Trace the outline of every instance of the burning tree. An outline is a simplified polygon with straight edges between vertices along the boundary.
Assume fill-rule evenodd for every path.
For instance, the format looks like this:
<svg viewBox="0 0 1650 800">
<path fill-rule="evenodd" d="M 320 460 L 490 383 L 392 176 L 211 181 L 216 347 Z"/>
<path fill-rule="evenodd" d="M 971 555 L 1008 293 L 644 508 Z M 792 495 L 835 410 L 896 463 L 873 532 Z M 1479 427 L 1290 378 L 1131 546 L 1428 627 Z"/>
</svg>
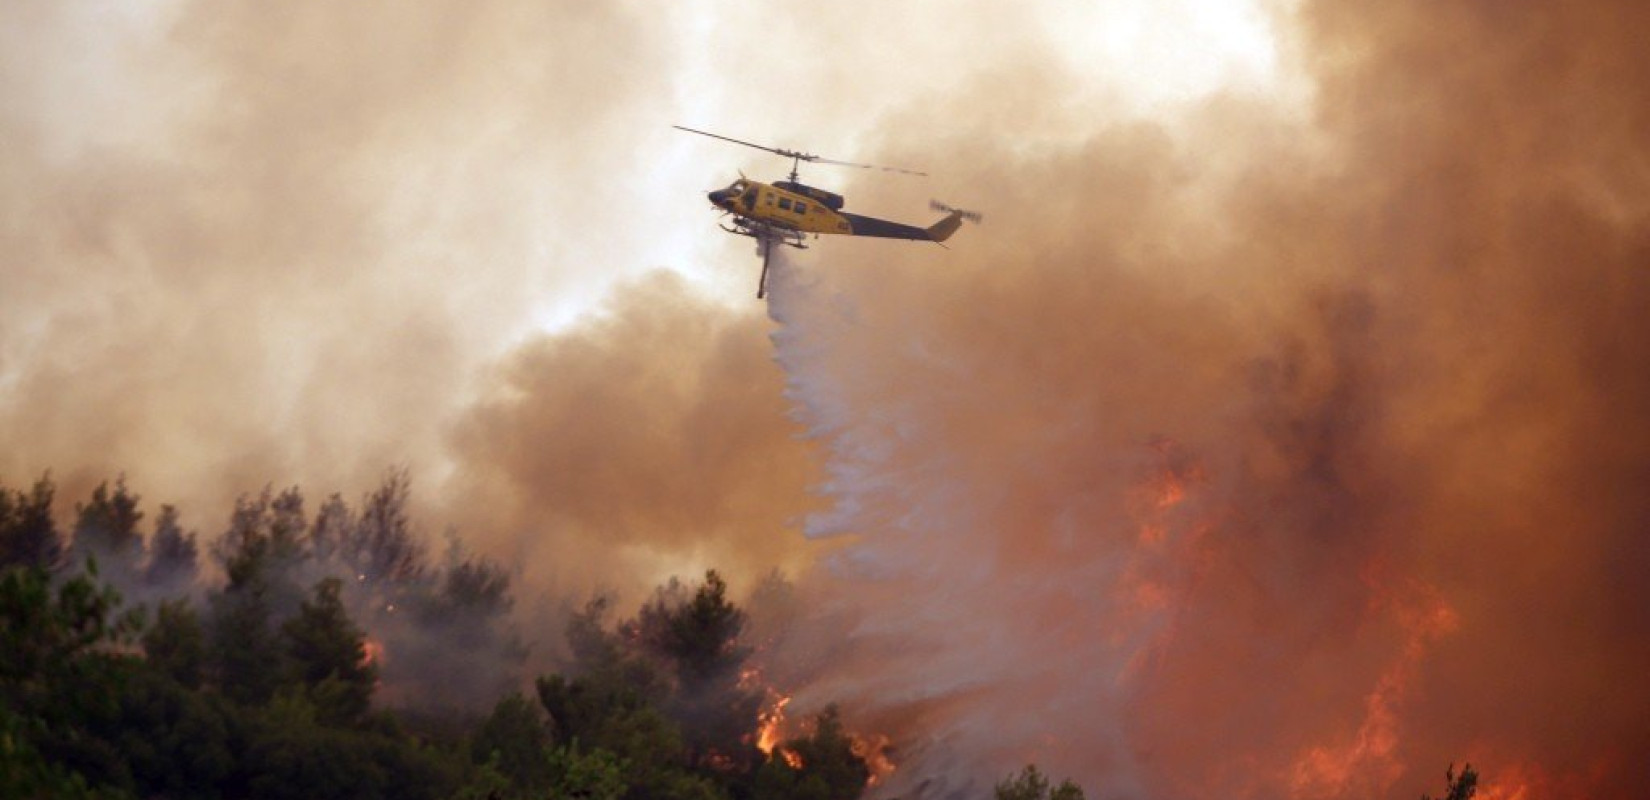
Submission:
<svg viewBox="0 0 1650 800">
<path fill-rule="evenodd" d="M 1084 794 L 1081 788 L 1069 779 L 1063 781 L 1057 786 L 1051 788 L 1049 781 L 1035 765 L 1027 765 L 1021 772 L 998 783 L 994 790 L 995 800 L 1084 800 Z"/>
<path fill-rule="evenodd" d="M 593 755 L 608 752 L 630 768 L 626 797 L 714 797 L 729 792 L 738 797 L 843 800 L 861 795 L 872 773 L 832 706 L 816 717 L 812 734 L 782 742 L 767 752 L 758 747 L 763 692 L 746 679 L 752 649 L 742 641 L 748 615 L 728 599 L 726 582 L 712 570 L 701 584 L 690 587 L 674 581 L 660 588 L 635 617 L 610 628 L 604 623 L 612 601 L 598 597 L 570 622 L 566 635 L 575 658 L 569 674 L 542 676 L 537 683 L 540 702 L 549 715 L 553 750 Z M 520 709 L 507 712 L 520 728 Z"/>
<path fill-rule="evenodd" d="M 815 719 L 812 734 L 783 742 L 775 747 L 774 758 L 763 764 L 756 774 L 754 797 L 758 800 L 798 799 L 803 800 L 835 800 L 858 797 L 869 783 L 872 772 L 843 726 L 837 706 L 828 705 Z"/>
<path fill-rule="evenodd" d="M 1453 764 L 1446 770 L 1446 792 L 1437 800 L 1470 800 L 1476 795 L 1479 778 L 1478 774 L 1469 763 L 1465 765 L 1459 774 L 1455 773 Z M 1430 795 L 1424 793 L 1421 800 L 1434 800 Z"/>
<path fill-rule="evenodd" d="M 672 586 L 660 591 L 628 627 L 643 649 L 666 668 L 675 685 L 665 707 L 667 712 L 683 729 L 690 763 L 702 768 L 745 771 L 760 760 L 750 733 L 762 702 L 761 694 L 742 685 L 741 676 L 752 651 L 740 638 L 746 623 L 746 614 L 727 599 L 727 583 L 712 569 L 686 602 L 673 597 Z"/>
</svg>

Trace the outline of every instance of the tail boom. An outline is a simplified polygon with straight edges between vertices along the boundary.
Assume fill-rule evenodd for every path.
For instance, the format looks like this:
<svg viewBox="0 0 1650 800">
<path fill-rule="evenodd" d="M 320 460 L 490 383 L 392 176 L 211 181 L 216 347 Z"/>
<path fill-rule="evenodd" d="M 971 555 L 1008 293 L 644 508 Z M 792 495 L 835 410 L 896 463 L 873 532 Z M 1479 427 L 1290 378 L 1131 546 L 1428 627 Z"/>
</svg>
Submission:
<svg viewBox="0 0 1650 800">
<path fill-rule="evenodd" d="M 837 212 L 850 224 L 852 235 L 922 241 L 944 242 L 958 229 L 963 221 L 979 222 L 982 218 L 978 213 L 949 207 L 936 202 L 931 204 L 935 209 L 946 212 L 946 216 L 927 228 L 923 228 L 845 212 Z"/>
</svg>

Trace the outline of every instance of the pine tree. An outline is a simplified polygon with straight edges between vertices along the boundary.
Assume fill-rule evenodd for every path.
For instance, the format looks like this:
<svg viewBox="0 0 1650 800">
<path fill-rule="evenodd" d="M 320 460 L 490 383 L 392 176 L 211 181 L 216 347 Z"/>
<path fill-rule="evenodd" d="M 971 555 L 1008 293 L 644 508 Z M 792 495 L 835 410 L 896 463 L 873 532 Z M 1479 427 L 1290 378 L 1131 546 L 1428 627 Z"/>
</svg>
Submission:
<svg viewBox="0 0 1650 800">
<path fill-rule="evenodd" d="M 672 603 L 668 589 L 661 592 L 642 612 L 633 626 L 644 646 L 671 666 L 678 685 L 666 710 L 683 726 L 691 761 L 699 766 L 739 771 L 751 768 L 759 760 L 759 751 L 746 739 L 762 702 L 759 694 L 740 685 L 741 671 L 752 651 L 739 640 L 747 620 L 744 612 L 728 600 L 726 582 L 712 569 L 686 602 Z"/>
<path fill-rule="evenodd" d="M 229 583 L 210 599 L 209 660 L 211 676 L 223 695 L 243 704 L 263 704 L 272 697 L 283 676 L 282 652 L 273 627 L 275 586 L 280 571 L 276 569 L 270 539 L 259 524 L 266 502 L 254 503 L 244 499 L 237 504 L 230 530 L 220 539 L 219 546 Z"/>
<path fill-rule="evenodd" d="M 149 586 L 173 590 L 193 584 L 198 571 L 198 551 L 197 538 L 194 532 L 184 533 L 179 523 L 178 511 L 172 505 L 163 505 L 155 523 L 155 528 L 149 543 L 147 563 L 144 570 L 144 582 Z"/>
<path fill-rule="evenodd" d="M 423 572 L 423 552 L 413 534 L 407 508 L 410 492 L 410 480 L 405 470 L 391 471 L 384 479 L 379 488 L 367 496 L 348 540 L 341 549 L 360 579 L 368 583 L 409 583 L 421 577 Z"/>
<path fill-rule="evenodd" d="M 112 494 L 106 481 L 95 488 L 88 503 L 76 505 L 76 520 L 73 530 L 73 547 L 83 556 L 95 556 L 113 580 L 124 585 L 137 571 L 137 565 L 142 555 L 143 543 L 138 527 L 143 515 L 138 509 L 139 497 L 129 491 L 123 476 L 117 479 Z"/>
<path fill-rule="evenodd" d="M 1049 781 L 1035 765 L 1027 765 L 1020 773 L 997 784 L 994 791 L 995 800 L 1083 800 L 1084 794 L 1080 787 L 1068 779 L 1051 788 Z"/>
<path fill-rule="evenodd" d="M 777 754 L 758 769 L 755 782 L 757 800 L 776 800 L 796 798 L 817 798 L 821 800 L 848 800 L 862 795 L 871 774 L 865 759 L 854 752 L 853 743 L 843 727 L 837 707 L 831 704 L 815 718 L 814 732 L 809 736 L 786 741 L 779 746 L 790 758 Z"/>
<path fill-rule="evenodd" d="M 1476 795 L 1479 778 L 1478 774 L 1470 764 L 1465 764 L 1459 776 L 1455 773 L 1453 764 L 1446 770 L 1446 793 L 1438 800 L 1470 800 Z M 1432 800 L 1431 796 L 1423 793 L 1422 800 Z"/>
<path fill-rule="evenodd" d="M 199 617 L 187 600 L 178 599 L 163 602 L 159 605 L 155 621 L 142 637 L 143 650 L 150 665 L 180 685 L 193 689 L 201 685 L 207 654 L 205 636 Z"/>
<path fill-rule="evenodd" d="M 315 585 L 312 598 L 303 603 L 297 615 L 281 627 L 292 680 L 308 688 L 323 720 L 340 724 L 357 722 L 369 709 L 378 669 L 367 657 L 364 634 L 349 618 L 340 598 L 341 580 L 327 577 Z"/>
<path fill-rule="evenodd" d="M 351 530 L 355 524 L 352 513 L 339 494 L 333 493 L 322 503 L 311 525 L 308 540 L 309 551 L 316 560 L 324 564 L 330 564 L 339 554 L 340 550 L 348 541 Z"/>
<path fill-rule="evenodd" d="M 38 480 L 27 494 L 20 492 L 12 493 L 0 486 L 0 568 L 16 565 L 30 566 L 51 570 L 60 566 L 62 559 L 62 541 L 56 527 L 52 512 L 55 493 L 55 487 L 48 472 Z"/>
</svg>

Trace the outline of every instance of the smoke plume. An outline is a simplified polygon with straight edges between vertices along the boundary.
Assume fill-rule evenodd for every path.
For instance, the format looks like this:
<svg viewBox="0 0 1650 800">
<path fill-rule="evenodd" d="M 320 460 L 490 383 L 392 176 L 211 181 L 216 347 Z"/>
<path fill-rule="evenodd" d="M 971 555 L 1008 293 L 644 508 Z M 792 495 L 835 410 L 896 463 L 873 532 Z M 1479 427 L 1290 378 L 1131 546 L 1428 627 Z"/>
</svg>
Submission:
<svg viewBox="0 0 1650 800">
<path fill-rule="evenodd" d="M 409 465 L 422 481 L 435 482 L 446 464 L 441 429 L 471 398 L 476 373 L 519 337 L 523 319 L 557 310 L 546 298 L 578 297 L 600 252 L 555 236 L 554 220 L 606 223 L 623 218 L 621 186 L 634 169 L 626 152 L 596 145 L 635 136 L 629 110 L 670 89 L 641 83 L 636 60 L 658 43 L 659 26 L 620 8 L 585 4 L 441 3 L 410 9 L 391 3 L 261 6 L 178 3 L 124 4 L 117 14 L 92 5 L 22 2 L 3 11 L 0 71 L 0 218 L 4 218 L 4 289 L 0 294 L 0 425 L 6 433 L 0 473 L 19 485 L 50 469 L 70 498 L 123 471 L 149 496 L 186 508 L 193 524 L 219 523 L 237 495 L 275 480 L 364 493 L 388 465 Z"/>
<path fill-rule="evenodd" d="M 851 729 L 889 737 L 895 770 L 874 788 L 883 797 L 973 797 L 1030 760 L 1102 797 L 1402 797 L 1436 786 L 1444 766 L 1469 759 L 1487 778 L 1480 797 L 1632 797 L 1650 753 L 1650 611 L 1638 587 L 1650 573 L 1650 370 L 1650 64 L 1639 41 L 1650 20 L 1642 2 L 1266 4 L 1284 83 L 1133 102 L 1127 86 L 1045 41 L 1043 18 L 962 4 L 896 14 L 872 37 L 854 3 L 831 4 L 803 23 L 776 10 L 706 11 L 709 28 L 615 4 L 229 7 L 182 3 L 112 22 L 50 4 L 10 11 L 0 63 L 0 202 L 6 285 L 0 295 L 0 477 L 15 486 L 54 466 L 69 498 L 116 474 L 209 527 L 236 494 L 276 481 L 355 493 L 390 464 L 410 464 L 435 517 L 519 570 L 521 615 L 718 567 L 738 591 L 775 566 L 795 576 L 789 627 L 763 644 L 764 677 L 790 695 L 792 719 L 838 701 Z M 834 239 L 776 265 L 767 320 L 746 297 L 734 308 L 633 253 L 699 197 L 648 191 L 639 126 L 665 131 L 658 107 L 706 115 L 733 105 L 727 133 L 762 139 L 765 124 L 832 155 L 928 170 L 935 185 L 807 175 L 866 213 L 907 219 L 929 191 L 987 217 L 940 247 Z M 552 333 L 524 331 L 617 285 L 601 308 Z M 756 271 L 743 242 L 718 253 L 716 269 Z M 704 189 L 731 177 L 733 158 L 704 169 Z M 706 75 L 752 76 L 713 91 Z M 774 29 L 796 40 L 775 60 Z"/>
<path fill-rule="evenodd" d="M 817 473 L 815 459 L 786 413 L 782 373 L 776 367 L 758 314 L 725 310 L 695 293 L 679 278 L 661 272 L 621 287 L 602 316 L 571 333 L 538 339 L 516 349 L 499 368 L 495 384 L 454 428 L 452 446 L 459 463 L 454 479 L 453 510 L 478 520 L 489 550 L 529 567 L 529 579 L 566 596 L 617 589 L 631 603 L 672 576 L 688 577 L 714 567 L 748 587 L 769 570 L 801 570 L 821 548 L 805 543 L 796 530 L 804 513 L 818 505 L 807 492 Z"/>
<path fill-rule="evenodd" d="M 1479 764 L 1490 796 L 1629 796 L 1649 741 L 1643 731 L 1646 608 L 1635 585 L 1650 565 L 1643 540 L 1647 322 L 1646 61 L 1632 54 L 1630 6 L 1565 12 L 1400 5 L 1377 12 L 1325 3 L 1304 9 L 1320 112 L 1310 124 L 1234 95 L 1214 100 L 1183 126 L 1121 123 L 1029 158 L 980 133 L 1002 109 L 959 96 L 911 112 L 963 131 L 940 163 L 988 200 L 988 225 L 943 259 L 842 248 L 812 264 L 813 282 L 782 269 L 772 305 L 790 393 L 827 456 L 829 511 L 809 517 L 811 533 L 855 536 L 818 577 L 833 631 L 853 643 L 816 668 L 797 705 L 837 697 L 906 748 L 890 793 L 965 797 L 1030 759 L 1115 797 L 1372 797 L 1411 794 L 1453 759 Z"/>
</svg>

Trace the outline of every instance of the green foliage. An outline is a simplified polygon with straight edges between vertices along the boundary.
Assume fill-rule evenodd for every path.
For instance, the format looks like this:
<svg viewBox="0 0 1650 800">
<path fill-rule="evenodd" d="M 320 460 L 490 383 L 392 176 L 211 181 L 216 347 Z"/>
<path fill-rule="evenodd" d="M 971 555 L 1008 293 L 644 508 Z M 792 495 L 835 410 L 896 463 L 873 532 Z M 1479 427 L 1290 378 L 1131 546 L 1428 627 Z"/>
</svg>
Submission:
<svg viewBox="0 0 1650 800">
<path fill-rule="evenodd" d="M 322 504 L 311 525 L 308 537 L 308 546 L 313 557 L 324 562 L 334 558 L 348 539 L 355 524 L 353 515 L 348 506 L 339 494 L 334 493 Z"/>
<path fill-rule="evenodd" d="M 63 560 L 51 513 L 54 486 L 45 477 L 27 494 L 0 489 L 0 555 L 16 568 L 0 570 L 0 797 L 131 798 L 478 798 L 522 800 L 562 797 L 715 800 L 797 797 L 835 800 L 859 796 L 869 775 L 833 708 L 820 716 L 811 735 L 786 743 L 804 765 L 765 760 L 753 746 L 760 696 L 740 681 L 752 651 L 742 640 L 749 621 L 714 570 L 700 584 L 664 586 L 634 619 L 608 625 L 609 601 L 595 599 L 566 630 L 574 660 L 568 673 L 539 677 L 536 701 L 510 693 L 481 721 L 447 715 L 409 735 L 393 713 L 371 709 L 379 668 L 365 656 L 367 626 L 408 672 L 392 677 L 400 691 L 427 697 L 445 690 L 497 697 L 510 662 L 526 654 L 509 625 L 509 572 L 454 545 L 441 569 L 427 567 L 406 513 L 408 481 L 397 471 L 353 513 L 335 494 L 310 522 L 297 488 L 239 498 L 226 531 L 211 546 L 226 581 L 198 607 L 186 596 L 161 602 L 147 631 L 138 612 L 122 612 L 118 594 L 95 578 L 99 560 L 134 584 L 169 592 L 190 586 L 198 567 L 196 536 L 184 533 L 175 508 L 162 506 L 145 554 L 137 498 L 121 480 L 100 485 L 75 514 L 76 547 L 87 554 L 85 574 L 53 574 Z"/>
<path fill-rule="evenodd" d="M 1051 789 L 1049 781 L 1035 765 L 1027 765 L 1021 772 L 998 783 L 994 790 L 995 800 L 1083 800 L 1084 794 L 1080 787 L 1068 779 Z"/>
<path fill-rule="evenodd" d="M 727 599 L 727 583 L 712 569 L 686 602 L 674 597 L 671 586 L 661 589 L 627 628 L 634 631 L 644 650 L 669 668 L 677 684 L 664 709 L 682 726 L 690 763 L 704 769 L 740 772 L 750 770 L 761 760 L 750 735 L 762 701 L 759 693 L 740 684 L 742 670 L 752 651 L 739 640 L 746 623 L 746 614 Z"/>
<path fill-rule="evenodd" d="M 0 763 L 7 774 L 0 775 L 0 785 L 56 787 L 71 795 L 86 791 L 92 796 L 118 794 L 130 788 L 130 777 L 117 749 L 95 733 L 119 712 L 119 704 L 136 660 L 117 651 L 141 625 L 141 615 L 135 612 L 119 613 L 119 595 L 111 588 L 95 582 L 95 561 L 90 574 L 71 577 L 53 588 L 51 575 L 42 567 L 11 567 L 0 574 L 0 707 L 6 714 L 0 721 Z M 37 758 L 47 764 L 32 768 L 27 761 Z"/>
<path fill-rule="evenodd" d="M 34 745 L 34 740 L 39 734 L 40 722 L 11 712 L 6 706 L 0 706 L 0 797 L 15 798 L 60 798 L 64 800 L 90 800 L 94 798 L 118 796 L 108 793 L 96 793 L 88 786 L 84 777 L 45 757 Z"/>
<path fill-rule="evenodd" d="M 289 575 L 304 556 L 303 532 L 305 528 L 302 494 L 295 486 L 275 495 L 267 486 L 257 497 L 243 496 L 237 499 L 228 528 L 214 545 L 214 550 L 228 576 L 230 589 L 257 582 L 295 596 Z"/>
<path fill-rule="evenodd" d="M 467 612 L 483 616 L 494 616 L 508 612 L 513 603 L 509 593 L 509 578 L 502 566 L 482 558 L 463 556 L 455 551 L 451 566 L 444 573 L 440 595 L 443 609 Z"/>
<path fill-rule="evenodd" d="M 600 748 L 582 753 L 575 745 L 552 750 L 549 760 L 549 771 L 555 775 L 551 796 L 585 798 L 592 800 L 618 800 L 625 797 L 630 783 L 626 775 L 635 773 L 628 761 Z M 674 794 L 652 796 L 680 796 Z"/>
<path fill-rule="evenodd" d="M 571 680 L 559 675 L 540 678 L 537 683 L 540 700 L 552 720 L 553 742 L 557 748 L 587 748 L 609 752 L 633 765 L 629 775 L 632 797 L 671 797 L 670 788 L 688 765 L 680 727 L 653 704 L 648 687 L 654 683 L 646 674 L 634 660 L 613 663 L 608 671 L 596 671 Z"/>
<path fill-rule="evenodd" d="M 1455 774 L 1453 762 L 1446 771 L 1446 793 L 1438 800 L 1471 800 L 1476 794 L 1479 780 L 1479 776 L 1469 763 L 1465 765 L 1459 775 Z M 1423 793 L 1422 800 L 1432 800 L 1431 796 Z"/>
<path fill-rule="evenodd" d="M 318 704 L 324 719 L 330 723 L 347 724 L 359 721 L 368 711 L 377 674 L 376 668 L 367 658 L 363 633 L 349 618 L 340 598 L 341 582 L 335 578 L 326 578 L 315 585 L 313 598 L 304 602 L 296 615 L 280 628 L 286 644 L 288 679 L 308 688 L 312 699 Z"/>
<path fill-rule="evenodd" d="M 657 707 L 665 702 L 671 689 L 655 663 L 626 647 L 621 638 L 606 631 L 602 625 L 610 603 L 598 597 L 571 620 L 566 633 L 575 656 L 575 678 L 561 675 L 541 676 L 536 682 L 539 700 L 549 715 L 555 741 L 565 744 L 577 739 L 600 747 L 618 743 L 620 731 L 653 726 L 652 721 L 633 719 L 644 710 L 657 717 Z"/>
<path fill-rule="evenodd" d="M 705 583 L 698 587 L 687 603 L 672 603 L 666 591 L 661 591 L 651 603 L 643 609 L 636 625 L 645 644 L 673 664 L 682 683 L 690 686 L 714 681 L 739 667 L 749 655 L 750 649 L 739 644 L 739 636 L 745 625 L 746 615 L 728 600 L 726 583 L 715 570 L 706 572 Z"/>
<path fill-rule="evenodd" d="M 216 696 L 176 682 L 159 669 L 134 669 L 121 695 L 119 712 L 96 728 L 95 735 L 108 741 L 120 758 L 138 794 L 145 797 L 158 796 L 177 798 L 220 798 L 219 787 L 233 775 L 236 764 L 231 733 L 237 722 L 233 708 Z"/>
<path fill-rule="evenodd" d="M 155 529 L 148 546 L 148 561 L 144 569 L 144 582 L 151 587 L 178 588 L 186 587 L 194 582 L 198 569 L 198 547 L 195 534 L 183 532 L 176 508 L 170 505 L 163 505 L 155 523 Z"/>
<path fill-rule="evenodd" d="M 52 509 L 56 489 L 48 473 L 40 478 L 27 494 L 0 488 L 0 569 L 12 566 L 23 566 L 54 570 L 62 560 L 62 541 L 53 518 Z"/>
<path fill-rule="evenodd" d="M 540 708 L 518 693 L 512 693 L 498 702 L 471 742 L 471 757 L 485 769 L 497 774 L 506 788 L 523 795 L 542 793 L 552 783 L 551 762 L 546 756 L 551 746 L 547 723 Z"/>
<path fill-rule="evenodd" d="M 258 496 L 238 498 L 228 529 L 213 547 L 227 575 L 227 586 L 210 598 L 208 661 L 213 682 L 223 694 L 238 703 L 257 705 L 268 702 L 290 675 L 285 643 L 277 628 L 277 617 L 299 606 L 302 593 L 294 575 L 304 555 L 301 535 L 305 528 L 301 495 L 295 487 L 276 495 L 267 488 Z"/>
<path fill-rule="evenodd" d="M 410 494 L 410 478 L 404 469 L 389 472 L 379 487 L 364 499 L 360 515 L 345 541 L 340 543 L 339 550 L 343 557 L 366 582 L 411 582 L 423 575 L 423 551 L 413 534 L 407 507 Z"/>
<path fill-rule="evenodd" d="M 205 633 L 197 613 L 186 600 L 177 599 L 163 602 L 158 607 L 155 622 L 143 635 L 141 640 L 146 657 L 151 667 L 180 685 L 190 689 L 200 688 L 207 657 Z"/>
<path fill-rule="evenodd" d="M 751 796 L 764 762 L 754 745 L 760 696 L 739 682 L 751 650 L 740 642 L 746 614 L 727 599 L 727 585 L 716 572 L 709 572 L 704 583 L 690 589 L 674 582 L 660 589 L 635 619 L 618 624 L 618 633 L 609 632 L 604 620 L 611 602 L 598 597 L 570 622 L 566 633 L 574 658 L 572 675 L 542 676 L 537 683 L 540 702 L 549 714 L 555 747 L 608 752 L 629 764 L 626 798 Z M 833 710 L 825 719 L 820 738 L 807 740 L 801 747 L 817 749 L 819 767 L 800 777 L 777 772 L 769 779 L 778 796 L 810 780 L 825 796 L 858 797 L 868 775 L 863 760 L 855 756 Z"/>
<path fill-rule="evenodd" d="M 394 629 L 414 634 L 396 639 L 397 654 L 386 677 L 404 685 L 411 680 L 420 681 L 419 693 L 435 703 L 466 706 L 490 701 L 521 686 L 519 671 L 529 651 L 516 634 L 509 614 L 512 604 L 509 574 L 502 566 L 483 557 L 465 554 L 454 538 L 443 569 L 428 572 L 420 565 L 415 579 L 405 583 L 362 583 L 370 589 L 382 592 L 378 608 L 394 607 L 399 624 Z M 440 664 L 441 682 L 429 682 L 421 680 L 433 664 Z"/>
<path fill-rule="evenodd" d="M 273 627 L 274 614 L 269 584 L 261 574 L 260 560 L 265 558 L 263 545 L 255 543 L 236 557 L 236 564 L 231 571 L 231 584 L 222 592 L 212 597 L 208 649 L 208 661 L 213 682 L 224 695 L 237 702 L 254 705 L 268 702 L 280 684 L 284 672 L 283 653 Z"/>
<path fill-rule="evenodd" d="M 231 793 L 271 800 L 322 798 L 387 798 L 415 800 L 446 797 L 455 790 L 457 773 L 453 762 L 392 731 L 329 727 L 304 691 L 284 691 L 260 708 L 247 710 L 246 743 L 238 778 L 245 792 Z"/>
<path fill-rule="evenodd" d="M 90 557 L 96 557 L 107 568 L 112 579 L 125 584 L 136 574 L 143 552 L 142 536 L 137 527 L 143 516 L 138 509 L 139 497 L 128 490 L 123 477 L 117 480 L 112 494 L 106 481 L 98 485 L 88 503 L 76 505 L 76 520 L 73 530 L 73 545 L 76 551 Z"/>
<path fill-rule="evenodd" d="M 0 682 L 0 697 L 8 708 L 26 711 L 40 707 L 61 692 L 70 692 L 85 698 L 97 693 L 99 681 L 121 657 L 109 648 L 126 643 L 141 626 L 141 614 L 135 611 L 119 614 L 120 596 L 112 587 L 95 583 L 95 562 L 88 575 L 77 575 L 61 583 L 54 593 L 50 574 L 39 568 L 12 568 L 0 573 Z"/>
</svg>

